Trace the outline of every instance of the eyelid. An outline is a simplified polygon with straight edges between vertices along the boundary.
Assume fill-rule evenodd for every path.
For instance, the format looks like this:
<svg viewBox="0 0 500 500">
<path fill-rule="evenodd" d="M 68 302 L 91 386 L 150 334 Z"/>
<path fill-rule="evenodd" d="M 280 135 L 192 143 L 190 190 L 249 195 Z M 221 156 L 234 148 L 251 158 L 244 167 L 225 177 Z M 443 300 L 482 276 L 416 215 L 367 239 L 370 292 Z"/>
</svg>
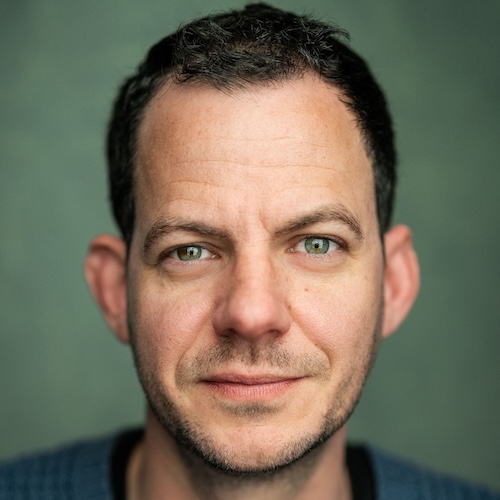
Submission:
<svg viewBox="0 0 500 500">
<path fill-rule="evenodd" d="M 205 243 L 193 242 L 194 243 L 189 243 L 177 245 L 165 249 L 159 254 L 158 259 L 159 262 L 168 258 L 177 261 L 186 263 L 190 262 L 194 262 L 202 260 L 206 260 L 208 258 L 213 258 L 217 256 L 217 252 L 213 248 L 213 246 Z M 201 257 L 198 259 L 188 260 L 184 261 L 176 256 L 176 257 L 171 256 L 178 250 L 189 247 L 198 247 L 210 254 L 210 257 Z"/>
<path fill-rule="evenodd" d="M 319 234 L 301 234 L 303 235 L 298 235 L 293 238 L 291 242 L 291 247 L 290 251 L 296 251 L 295 248 L 301 243 L 308 239 L 325 239 L 336 245 L 340 250 L 349 250 L 349 244 L 343 239 L 339 237 L 331 235 Z"/>
</svg>

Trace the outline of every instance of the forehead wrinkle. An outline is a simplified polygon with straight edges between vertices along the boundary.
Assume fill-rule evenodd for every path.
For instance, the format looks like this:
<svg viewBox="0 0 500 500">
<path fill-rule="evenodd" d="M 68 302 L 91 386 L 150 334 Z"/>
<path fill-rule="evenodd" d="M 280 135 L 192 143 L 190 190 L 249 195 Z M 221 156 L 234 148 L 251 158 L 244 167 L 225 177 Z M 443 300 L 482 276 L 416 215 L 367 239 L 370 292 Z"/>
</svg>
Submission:
<svg viewBox="0 0 500 500">
<path fill-rule="evenodd" d="M 215 176 L 211 176 L 207 179 L 200 179 L 193 175 L 188 178 L 175 179 L 167 178 L 162 180 L 158 173 L 158 169 L 152 169 L 144 168 L 138 176 L 137 183 L 138 194 L 137 199 L 138 205 L 142 200 L 147 201 L 155 198 L 168 199 L 171 201 L 176 201 L 176 199 L 182 199 L 187 187 L 191 190 L 207 188 L 208 187 L 218 189 L 226 189 L 224 182 Z M 172 191 L 176 185 L 181 185 L 181 190 L 174 197 Z M 177 162 L 177 166 L 191 163 L 190 162 Z M 164 169 L 168 171 L 169 167 L 165 165 Z M 198 199 L 199 204 L 202 201 Z"/>
<path fill-rule="evenodd" d="M 277 160 L 274 162 L 267 161 L 264 163 L 249 160 L 245 162 L 241 160 L 212 158 L 213 159 L 201 158 L 194 158 L 186 160 L 174 162 L 179 166 L 187 166 L 193 164 L 199 164 L 201 169 L 203 164 L 208 165 L 213 164 L 217 165 L 226 163 L 229 167 L 238 169 L 239 165 L 245 167 L 250 166 L 256 169 L 275 168 L 304 168 L 322 170 L 330 172 L 334 171 L 338 175 L 340 175 L 331 164 L 326 165 L 322 165 L 315 163 L 309 163 L 296 161 L 292 163 L 288 161 L 286 162 Z M 218 184 L 214 182 L 200 181 L 193 176 L 189 179 L 183 179 L 168 181 L 168 184 L 184 183 L 203 184 L 209 184 L 218 187 L 223 187 L 223 184 Z M 146 176 L 156 182 L 156 176 L 152 173 Z M 165 168 L 168 169 L 167 165 Z"/>
</svg>

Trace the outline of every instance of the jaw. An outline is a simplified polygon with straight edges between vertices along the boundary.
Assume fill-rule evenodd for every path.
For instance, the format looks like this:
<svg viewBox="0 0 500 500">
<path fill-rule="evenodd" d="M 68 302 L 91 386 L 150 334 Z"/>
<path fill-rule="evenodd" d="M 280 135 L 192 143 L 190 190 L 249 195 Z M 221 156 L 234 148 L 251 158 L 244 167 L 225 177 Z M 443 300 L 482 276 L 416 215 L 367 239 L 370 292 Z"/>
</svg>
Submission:
<svg viewBox="0 0 500 500">
<path fill-rule="evenodd" d="M 169 498 L 175 498 L 178 491 L 179 498 L 230 498 L 249 499 L 262 498 L 285 499 L 331 498 L 332 492 L 348 492 L 350 487 L 347 472 L 344 465 L 345 426 L 289 464 L 267 470 L 239 471 L 216 466 L 208 462 L 195 451 L 185 446 L 169 433 L 149 408 L 148 412 L 144 446 L 141 455 L 142 467 L 137 467 L 138 472 L 135 482 L 139 482 L 149 491 L 152 498 L 162 498 L 161 492 L 169 491 Z"/>
</svg>

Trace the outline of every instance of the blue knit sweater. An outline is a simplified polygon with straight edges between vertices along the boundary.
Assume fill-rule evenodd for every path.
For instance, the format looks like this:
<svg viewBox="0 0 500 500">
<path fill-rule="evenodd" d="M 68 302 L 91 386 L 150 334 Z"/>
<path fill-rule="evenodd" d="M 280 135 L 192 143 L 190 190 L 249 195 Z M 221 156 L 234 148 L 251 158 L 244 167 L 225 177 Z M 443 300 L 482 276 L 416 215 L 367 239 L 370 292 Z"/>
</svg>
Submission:
<svg viewBox="0 0 500 500">
<path fill-rule="evenodd" d="M 99 440 L 78 443 L 53 452 L 20 459 L 0 466 L 0 500 L 112 500 L 110 464 L 112 449 L 118 437 L 114 436 Z M 471 485 L 461 481 L 445 477 L 396 459 L 374 448 L 367 448 L 373 467 L 378 500 L 500 500 L 500 496 L 483 488 Z"/>
</svg>

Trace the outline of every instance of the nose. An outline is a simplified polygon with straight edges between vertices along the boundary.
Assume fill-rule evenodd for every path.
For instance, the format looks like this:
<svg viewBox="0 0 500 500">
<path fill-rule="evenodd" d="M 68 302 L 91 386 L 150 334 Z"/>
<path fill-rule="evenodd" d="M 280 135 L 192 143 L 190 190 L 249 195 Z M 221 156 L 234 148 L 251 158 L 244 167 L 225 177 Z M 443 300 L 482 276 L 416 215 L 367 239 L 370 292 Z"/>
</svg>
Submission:
<svg viewBox="0 0 500 500">
<path fill-rule="evenodd" d="M 237 262 L 232 269 L 222 290 L 221 298 L 216 308 L 213 319 L 215 330 L 219 335 L 227 336 L 236 335 L 249 340 L 256 340 L 261 337 L 274 337 L 282 335 L 290 329 L 291 321 L 290 312 L 286 300 L 286 291 L 279 273 L 274 268 L 271 262 L 261 259 L 248 259 L 244 262 Z"/>
</svg>

